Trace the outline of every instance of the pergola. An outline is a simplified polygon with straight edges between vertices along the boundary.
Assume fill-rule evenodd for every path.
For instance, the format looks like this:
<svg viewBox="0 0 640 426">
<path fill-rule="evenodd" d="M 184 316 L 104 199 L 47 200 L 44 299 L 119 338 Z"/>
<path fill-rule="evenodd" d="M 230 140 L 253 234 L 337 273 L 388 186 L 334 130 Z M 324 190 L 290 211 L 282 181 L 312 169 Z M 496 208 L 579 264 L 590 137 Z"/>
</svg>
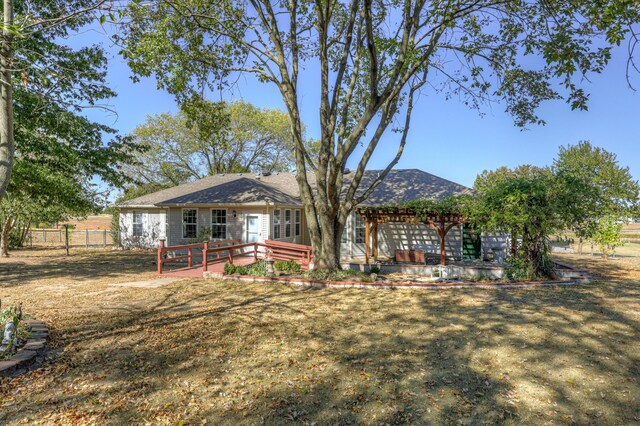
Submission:
<svg viewBox="0 0 640 426">
<path fill-rule="evenodd" d="M 445 238 L 447 234 L 454 226 L 462 224 L 466 222 L 464 215 L 459 213 L 451 212 L 440 213 L 438 212 L 416 212 L 415 209 L 395 207 L 360 207 L 355 210 L 365 219 L 365 261 L 368 265 L 371 252 L 375 260 L 378 255 L 378 225 L 386 223 L 421 223 L 431 227 L 436 230 L 440 238 L 440 264 L 445 265 Z M 369 249 L 372 242 L 373 250 Z"/>
</svg>

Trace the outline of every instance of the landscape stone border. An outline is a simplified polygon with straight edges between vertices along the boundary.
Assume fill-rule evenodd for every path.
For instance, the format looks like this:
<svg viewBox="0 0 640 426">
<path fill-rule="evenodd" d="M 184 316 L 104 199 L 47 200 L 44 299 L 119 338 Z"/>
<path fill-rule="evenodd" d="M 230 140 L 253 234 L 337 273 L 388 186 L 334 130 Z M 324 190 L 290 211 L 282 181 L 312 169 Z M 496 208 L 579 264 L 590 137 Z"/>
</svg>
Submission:
<svg viewBox="0 0 640 426">
<path fill-rule="evenodd" d="M 483 288 L 487 289 L 506 288 L 540 287 L 551 286 L 567 286 L 592 282 L 591 277 L 584 271 L 574 269 L 567 265 L 561 265 L 572 272 L 572 274 L 568 274 L 564 280 L 544 281 L 504 282 L 499 283 L 462 281 L 454 282 L 414 283 L 409 282 L 405 283 L 368 282 L 352 281 L 330 281 L 312 280 L 301 278 L 273 277 L 263 277 L 232 275 L 226 275 L 221 273 L 205 272 L 202 277 L 206 278 L 232 280 L 248 282 L 260 282 L 281 283 L 315 287 L 361 288 L 379 288 L 384 289 L 407 288 L 438 289 L 467 288 Z"/>
<path fill-rule="evenodd" d="M 9 359 L 0 361 L 0 377 L 7 377 L 19 375 L 40 364 L 44 359 L 48 346 L 49 330 L 45 323 L 41 321 L 33 319 L 28 319 L 24 321 L 29 328 L 30 333 L 25 344 Z"/>
</svg>

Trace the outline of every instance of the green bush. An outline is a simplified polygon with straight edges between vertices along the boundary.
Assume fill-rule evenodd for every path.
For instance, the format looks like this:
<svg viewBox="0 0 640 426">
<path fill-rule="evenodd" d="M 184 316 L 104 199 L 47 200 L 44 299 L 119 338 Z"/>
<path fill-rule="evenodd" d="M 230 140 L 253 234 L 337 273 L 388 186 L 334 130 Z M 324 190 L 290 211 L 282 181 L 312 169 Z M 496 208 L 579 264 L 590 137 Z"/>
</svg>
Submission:
<svg viewBox="0 0 640 426">
<path fill-rule="evenodd" d="M 229 275 L 231 275 L 235 273 L 236 271 L 236 266 L 232 264 L 228 263 L 227 262 L 224 266 L 224 274 Z"/>
<path fill-rule="evenodd" d="M 267 276 L 267 270 L 266 263 L 263 261 L 258 261 L 247 268 L 247 274 L 253 276 Z"/>
<path fill-rule="evenodd" d="M 380 267 L 376 265 L 372 265 L 370 268 L 370 273 L 373 274 L 379 274 L 380 272 Z"/>
<path fill-rule="evenodd" d="M 289 273 L 296 273 L 300 271 L 301 267 L 298 263 L 293 260 L 289 260 L 285 261 L 279 260 L 274 263 L 274 268 L 279 271 Z"/>
<path fill-rule="evenodd" d="M 511 257 L 507 259 L 505 270 L 505 274 L 508 279 L 513 282 L 524 281 L 530 279 L 532 275 L 532 269 L 525 259 L 518 257 Z"/>
</svg>

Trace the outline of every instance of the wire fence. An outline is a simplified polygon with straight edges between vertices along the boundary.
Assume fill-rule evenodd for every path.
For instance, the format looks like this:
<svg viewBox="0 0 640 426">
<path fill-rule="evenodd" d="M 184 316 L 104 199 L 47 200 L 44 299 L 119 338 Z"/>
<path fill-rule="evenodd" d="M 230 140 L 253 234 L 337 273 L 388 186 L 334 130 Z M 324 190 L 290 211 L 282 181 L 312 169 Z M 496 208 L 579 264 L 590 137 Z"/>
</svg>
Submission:
<svg viewBox="0 0 640 426">
<path fill-rule="evenodd" d="M 111 231 L 107 230 L 78 230 L 68 229 L 69 247 L 103 247 L 112 246 L 114 243 Z M 30 230 L 24 244 L 28 247 L 40 247 L 65 246 L 66 231 L 63 227 L 59 229 L 34 229 Z"/>
</svg>

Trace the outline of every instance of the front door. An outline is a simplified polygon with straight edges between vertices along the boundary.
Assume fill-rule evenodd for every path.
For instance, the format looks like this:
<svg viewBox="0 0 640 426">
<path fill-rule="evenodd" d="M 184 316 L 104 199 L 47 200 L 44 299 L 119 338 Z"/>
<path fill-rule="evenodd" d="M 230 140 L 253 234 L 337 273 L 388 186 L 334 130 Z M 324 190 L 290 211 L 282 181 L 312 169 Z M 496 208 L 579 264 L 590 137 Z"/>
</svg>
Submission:
<svg viewBox="0 0 640 426">
<path fill-rule="evenodd" d="M 260 229 L 259 222 L 259 216 L 255 215 L 246 215 L 246 243 L 256 242 L 260 241 L 259 240 Z"/>
</svg>

